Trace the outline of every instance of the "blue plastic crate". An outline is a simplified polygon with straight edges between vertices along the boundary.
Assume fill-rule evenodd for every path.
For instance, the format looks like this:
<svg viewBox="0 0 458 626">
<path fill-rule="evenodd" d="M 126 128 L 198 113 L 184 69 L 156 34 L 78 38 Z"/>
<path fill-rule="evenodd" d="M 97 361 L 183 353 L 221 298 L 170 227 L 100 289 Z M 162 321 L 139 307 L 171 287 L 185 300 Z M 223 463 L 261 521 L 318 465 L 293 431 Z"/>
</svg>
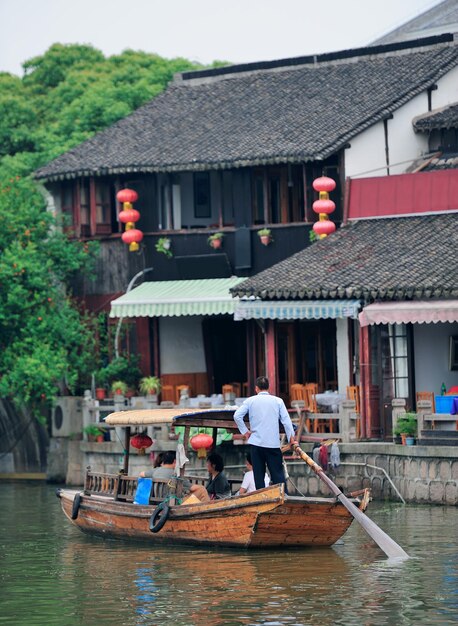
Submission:
<svg viewBox="0 0 458 626">
<path fill-rule="evenodd" d="M 454 395 L 446 395 L 444 396 L 436 396 L 435 401 L 435 405 L 436 413 L 441 414 L 450 414 L 454 398 L 458 398 L 458 396 Z"/>
</svg>

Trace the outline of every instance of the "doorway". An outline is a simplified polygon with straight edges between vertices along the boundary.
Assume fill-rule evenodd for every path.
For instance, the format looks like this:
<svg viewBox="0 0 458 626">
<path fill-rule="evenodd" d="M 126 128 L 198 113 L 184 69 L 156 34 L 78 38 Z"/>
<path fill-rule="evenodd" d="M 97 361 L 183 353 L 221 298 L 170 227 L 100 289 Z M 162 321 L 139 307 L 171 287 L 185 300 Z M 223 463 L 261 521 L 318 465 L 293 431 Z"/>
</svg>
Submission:
<svg viewBox="0 0 458 626">
<path fill-rule="evenodd" d="M 246 334 L 246 322 L 234 322 L 232 316 L 206 317 L 203 322 L 203 331 L 208 380 L 210 393 L 221 393 L 223 384 L 235 382 L 243 383 L 247 381 L 247 357 Z"/>
</svg>

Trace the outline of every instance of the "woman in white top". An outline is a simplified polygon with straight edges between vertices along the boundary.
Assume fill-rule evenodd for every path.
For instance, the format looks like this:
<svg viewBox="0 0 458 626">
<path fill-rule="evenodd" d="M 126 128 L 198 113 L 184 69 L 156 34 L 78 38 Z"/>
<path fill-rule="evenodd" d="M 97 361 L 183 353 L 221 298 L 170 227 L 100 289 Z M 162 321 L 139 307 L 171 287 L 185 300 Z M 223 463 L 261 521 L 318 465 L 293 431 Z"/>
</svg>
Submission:
<svg viewBox="0 0 458 626">
<path fill-rule="evenodd" d="M 246 493 L 250 493 L 256 490 L 254 478 L 253 468 L 251 462 L 251 456 L 248 454 L 246 458 L 246 466 L 248 470 L 244 475 L 243 481 L 238 493 L 238 495 L 242 495 Z M 270 480 L 268 475 L 266 472 L 264 479 L 266 487 L 269 486 Z"/>
</svg>

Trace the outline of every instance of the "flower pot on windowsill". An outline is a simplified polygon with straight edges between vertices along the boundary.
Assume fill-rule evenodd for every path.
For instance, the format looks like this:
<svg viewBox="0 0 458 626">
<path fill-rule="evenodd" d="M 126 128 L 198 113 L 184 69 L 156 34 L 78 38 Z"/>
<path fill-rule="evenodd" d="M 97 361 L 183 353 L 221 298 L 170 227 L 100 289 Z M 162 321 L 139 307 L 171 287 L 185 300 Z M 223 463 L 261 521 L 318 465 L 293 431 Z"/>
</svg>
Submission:
<svg viewBox="0 0 458 626">
<path fill-rule="evenodd" d="M 223 233 L 219 232 L 218 232 L 209 236 L 207 240 L 208 244 L 214 249 L 218 249 L 221 248 L 224 235 Z"/>
<path fill-rule="evenodd" d="M 415 438 L 412 436 L 408 436 L 410 435 L 406 436 L 406 444 L 407 446 L 411 446 L 415 445 Z"/>
<path fill-rule="evenodd" d="M 272 241 L 272 237 L 271 230 L 266 228 L 259 230 L 257 233 L 259 237 L 262 244 L 266 246 L 270 244 Z"/>
</svg>

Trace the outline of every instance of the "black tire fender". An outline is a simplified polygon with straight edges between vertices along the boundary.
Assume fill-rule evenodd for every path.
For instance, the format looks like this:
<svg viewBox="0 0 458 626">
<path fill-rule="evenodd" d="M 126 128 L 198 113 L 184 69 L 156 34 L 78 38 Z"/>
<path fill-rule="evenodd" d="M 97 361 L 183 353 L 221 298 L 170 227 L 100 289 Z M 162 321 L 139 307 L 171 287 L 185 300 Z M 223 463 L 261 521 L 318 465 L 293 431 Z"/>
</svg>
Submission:
<svg viewBox="0 0 458 626">
<path fill-rule="evenodd" d="M 149 526 L 151 532 L 156 533 L 162 529 L 166 522 L 169 516 L 170 508 L 167 503 L 161 502 L 155 509 L 152 514 L 150 519 Z"/>
<path fill-rule="evenodd" d="M 81 494 L 79 493 L 77 494 L 76 494 L 73 501 L 71 518 L 72 520 L 76 520 L 78 516 L 81 500 Z"/>
</svg>

